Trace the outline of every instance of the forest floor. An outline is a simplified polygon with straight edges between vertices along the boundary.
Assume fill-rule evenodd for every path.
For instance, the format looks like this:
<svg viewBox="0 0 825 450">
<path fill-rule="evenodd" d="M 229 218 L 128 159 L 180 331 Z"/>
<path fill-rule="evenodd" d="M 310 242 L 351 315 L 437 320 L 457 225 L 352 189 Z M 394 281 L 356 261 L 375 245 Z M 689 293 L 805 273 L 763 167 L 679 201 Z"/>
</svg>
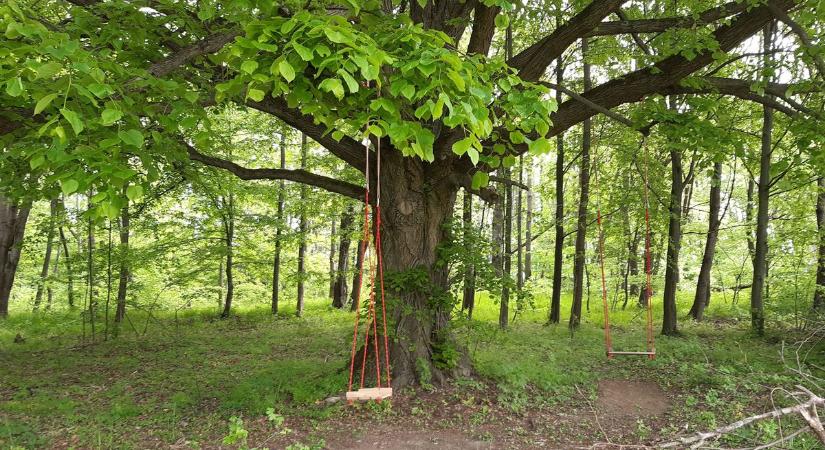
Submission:
<svg viewBox="0 0 825 450">
<path fill-rule="evenodd" d="M 303 318 L 296 318 L 290 309 L 273 318 L 264 308 L 242 311 L 228 320 L 217 320 L 213 311 L 193 311 L 177 315 L 133 311 L 117 338 L 102 339 L 103 325 L 96 326 L 97 341 L 90 344 L 88 324 L 83 342 L 77 311 L 54 312 L 48 315 L 16 314 L 0 326 L 0 448 L 342 448 L 355 449 L 618 448 L 618 444 L 648 445 L 703 430 L 707 430 L 789 402 L 774 388 L 792 388 L 798 381 L 780 357 L 783 340 L 793 342 L 799 334 L 787 329 L 759 339 L 748 334 L 741 312 L 721 305 L 709 311 L 710 321 L 701 325 L 683 323 L 681 338 L 657 337 L 657 358 L 605 358 L 600 318 L 595 309 L 587 315 L 581 329 L 572 335 L 565 325 L 544 326 L 546 309 L 527 309 L 518 315 L 508 332 L 498 330 L 496 306 L 482 295 L 473 321 L 457 323 L 459 342 L 469 350 L 478 374 L 443 385 L 398 392 L 391 401 L 350 406 L 326 399 L 340 395 L 347 384 L 351 314 L 328 307 L 325 301 L 310 302 Z M 643 319 L 635 307 L 615 314 L 616 349 L 637 349 L 644 345 Z M 723 448 L 773 440 L 792 425 L 788 420 L 741 429 L 718 445 Z M 799 435 L 792 448 L 819 448 L 811 436 Z M 822 347 L 808 355 L 825 368 Z M 18 332 L 26 342 L 13 343 Z"/>
</svg>

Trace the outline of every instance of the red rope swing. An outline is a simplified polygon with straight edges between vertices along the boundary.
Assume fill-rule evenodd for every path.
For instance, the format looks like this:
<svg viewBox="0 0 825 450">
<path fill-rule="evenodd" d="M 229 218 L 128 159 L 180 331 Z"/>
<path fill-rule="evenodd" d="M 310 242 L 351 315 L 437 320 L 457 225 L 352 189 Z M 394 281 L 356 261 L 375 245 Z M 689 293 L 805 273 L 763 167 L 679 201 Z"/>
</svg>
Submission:
<svg viewBox="0 0 825 450">
<path fill-rule="evenodd" d="M 360 317 L 362 313 L 360 301 L 363 283 L 364 265 L 360 268 L 355 299 L 356 305 L 351 353 L 351 362 L 348 386 L 346 397 L 347 401 L 382 400 L 392 396 L 390 363 L 386 313 L 381 236 L 380 185 L 381 147 L 380 139 L 376 139 L 376 193 L 374 214 L 370 202 L 370 161 L 369 140 L 365 139 L 365 156 L 366 164 L 363 232 L 359 258 L 367 264 L 369 272 L 369 291 L 364 334 L 363 354 L 360 363 L 360 380 L 358 390 L 353 391 L 354 376 L 356 368 L 356 356 L 358 349 Z M 367 356 L 371 337 L 375 359 L 376 387 L 365 387 Z M 381 319 L 383 330 L 383 362 L 379 346 L 376 303 L 376 287 L 380 295 L 381 311 Z M 382 384 L 382 364 L 384 368 L 383 375 L 386 384 Z M 376 271 L 378 280 L 376 285 Z"/>
<path fill-rule="evenodd" d="M 652 294 L 651 257 L 651 240 L 648 184 L 649 180 L 648 173 L 648 154 L 644 136 L 639 147 L 644 149 L 643 172 L 643 195 L 645 215 L 645 268 L 646 276 L 645 297 L 647 320 L 646 328 L 647 336 L 647 351 L 613 351 L 610 329 L 609 311 L 604 263 L 604 241 L 601 210 L 597 196 L 597 222 L 599 242 L 598 247 L 601 276 L 603 311 L 604 315 L 604 328 L 606 352 L 608 358 L 612 359 L 615 355 L 637 355 L 646 356 L 650 359 L 654 359 L 656 355 L 653 328 L 653 317 L 651 301 Z M 598 191 L 598 165 L 594 173 L 594 186 Z"/>
</svg>

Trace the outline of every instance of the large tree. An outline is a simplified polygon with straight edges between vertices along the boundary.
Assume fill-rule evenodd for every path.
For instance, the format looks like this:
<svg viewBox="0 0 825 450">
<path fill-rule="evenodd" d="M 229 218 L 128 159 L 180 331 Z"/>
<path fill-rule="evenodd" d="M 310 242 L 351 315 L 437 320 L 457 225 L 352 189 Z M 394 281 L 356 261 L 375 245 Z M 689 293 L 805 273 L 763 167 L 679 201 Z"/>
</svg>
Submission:
<svg viewBox="0 0 825 450">
<path fill-rule="evenodd" d="M 428 281 L 394 288 L 398 306 L 391 310 L 395 338 L 391 349 L 395 383 L 402 385 L 430 375 L 437 381 L 464 366 L 438 354 L 450 348 L 448 272 L 439 255 L 459 189 L 465 187 L 488 201 L 496 196 L 487 186 L 489 170 L 512 165 L 519 154 L 549 151 L 549 139 L 597 114 L 659 94 L 727 94 L 779 105 L 791 112 L 802 107 L 783 86 L 768 86 L 777 96 L 769 98 L 750 90 L 750 81 L 701 77 L 704 68 L 723 59 L 778 14 L 793 14 L 799 0 L 771 0 L 770 7 L 743 0 L 712 7 L 697 1 L 680 7 L 678 16 L 661 16 L 667 2 L 638 3 L 610 0 L 527 6 L 516 12 L 507 1 L 447 0 L 317 3 L 240 0 L 192 2 L 53 0 L 42 2 L 6 2 L 0 7 L 5 53 L 0 54 L 0 132 L 3 136 L 4 158 L 24 158 L 67 194 L 97 186 L 99 214 L 114 217 L 123 203 L 121 186 L 152 183 L 159 172 L 189 159 L 230 171 L 242 179 L 287 179 L 361 200 L 364 188 L 343 180 L 303 170 L 254 168 L 210 155 L 209 109 L 234 102 L 276 117 L 310 137 L 342 161 L 364 173 L 368 158 L 374 167 L 377 143 L 381 141 L 381 179 L 370 182 L 381 184 L 384 262 L 388 276 L 415 272 L 417 276 L 396 278 Z M 593 40 L 648 36 L 645 46 L 653 48 L 638 69 L 604 80 L 556 105 L 542 83 L 550 65 L 561 58 L 576 41 L 586 37 Z M 549 31 L 534 41 L 517 43 L 513 57 L 488 56 L 509 24 Z M 538 17 L 561 17 L 556 26 Z M 372 143 L 367 151 L 360 141 L 366 135 Z M 540 15 L 530 8 L 555 10 Z M 625 19 L 611 20 L 611 14 L 622 14 Z"/>
</svg>

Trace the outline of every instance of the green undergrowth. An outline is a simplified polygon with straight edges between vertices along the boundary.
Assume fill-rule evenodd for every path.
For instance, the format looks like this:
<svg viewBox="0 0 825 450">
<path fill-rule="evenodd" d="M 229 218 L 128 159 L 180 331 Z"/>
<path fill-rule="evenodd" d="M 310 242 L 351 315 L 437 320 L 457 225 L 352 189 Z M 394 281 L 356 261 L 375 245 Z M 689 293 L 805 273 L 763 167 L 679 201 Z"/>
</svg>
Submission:
<svg viewBox="0 0 825 450">
<path fill-rule="evenodd" d="M 253 419 L 282 415 L 319 424 L 340 412 L 340 407 L 318 401 L 341 392 L 346 385 L 351 333 L 351 313 L 330 308 L 324 299 L 310 301 L 301 319 L 288 307 L 275 318 L 264 308 L 241 310 L 228 320 L 217 319 L 215 311 L 160 312 L 132 311 L 116 337 L 111 324 L 108 338 L 103 340 L 104 325 L 97 324 L 95 343 L 90 341 L 91 328 L 82 328 L 77 309 L 37 315 L 17 312 L 0 326 L 0 448 L 38 448 L 56 446 L 91 448 L 139 448 L 147 446 L 167 446 L 183 439 L 191 443 L 217 444 L 225 434 L 230 417 Z M 456 320 L 458 342 L 469 350 L 479 376 L 497 385 L 498 401 L 518 414 L 529 408 L 576 401 L 580 393 L 595 394 L 599 379 L 625 379 L 655 381 L 674 399 L 673 427 L 686 422 L 697 428 L 713 426 L 741 416 L 745 410 L 765 407 L 765 395 L 772 386 L 792 387 L 796 380 L 779 359 L 781 337 L 790 339 L 793 333 L 757 338 L 749 334 L 741 311 L 723 303 L 710 307 L 707 323 L 697 325 L 681 320 L 682 337 L 662 337 L 656 324 L 657 358 L 652 361 L 636 356 L 606 360 L 600 305 L 593 303 L 578 330 L 571 333 L 566 324 L 546 325 L 546 297 L 535 296 L 536 307 L 523 307 L 506 333 L 498 330 L 498 306 L 481 292 L 473 321 Z M 635 305 L 616 312 L 612 316 L 616 349 L 644 349 L 644 316 Z M 563 318 L 569 307 L 569 298 L 563 299 Z M 25 343 L 12 343 L 18 333 L 25 339 Z"/>
</svg>

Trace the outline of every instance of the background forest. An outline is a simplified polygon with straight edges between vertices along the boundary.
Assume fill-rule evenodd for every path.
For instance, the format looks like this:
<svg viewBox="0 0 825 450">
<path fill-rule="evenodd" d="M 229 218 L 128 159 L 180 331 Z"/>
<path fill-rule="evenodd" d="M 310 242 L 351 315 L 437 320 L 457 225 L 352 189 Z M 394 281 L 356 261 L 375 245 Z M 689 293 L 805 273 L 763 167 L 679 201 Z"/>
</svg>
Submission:
<svg viewBox="0 0 825 450">
<path fill-rule="evenodd" d="M 468 446 L 605 448 L 618 444 L 816 449 L 825 439 L 820 423 L 799 412 L 821 405 L 825 349 L 825 128 L 822 2 L 539 2 L 538 4 L 478 3 L 461 13 L 443 11 L 442 23 L 421 11 L 453 2 L 322 2 L 305 7 L 271 2 L 10 1 L 0 7 L 0 447 L 166 447 L 374 448 L 362 443 L 395 435 L 407 443 L 466 449 Z M 362 254 L 365 179 L 387 191 L 384 253 L 394 376 L 407 389 L 394 401 L 349 408 L 336 400 L 346 386 L 352 323 L 371 287 L 359 278 L 371 261 Z M 656 358 L 606 359 L 603 331 L 609 313 L 614 351 L 644 351 L 648 345 L 646 302 L 652 308 Z M 627 398 L 610 404 L 611 381 L 634 383 L 613 389 L 634 397 L 634 390 L 662 392 L 637 412 L 622 412 Z M 786 417 L 746 424 L 689 442 L 697 431 L 713 429 L 776 408 L 792 408 Z M 388 169 L 378 179 L 365 165 L 380 148 Z M 165 32 L 147 26 L 162 22 L 180 34 L 164 44 Z M 466 18 L 467 34 L 450 26 L 450 13 Z M 129 42 L 152 42 L 149 51 Z"/>
</svg>

